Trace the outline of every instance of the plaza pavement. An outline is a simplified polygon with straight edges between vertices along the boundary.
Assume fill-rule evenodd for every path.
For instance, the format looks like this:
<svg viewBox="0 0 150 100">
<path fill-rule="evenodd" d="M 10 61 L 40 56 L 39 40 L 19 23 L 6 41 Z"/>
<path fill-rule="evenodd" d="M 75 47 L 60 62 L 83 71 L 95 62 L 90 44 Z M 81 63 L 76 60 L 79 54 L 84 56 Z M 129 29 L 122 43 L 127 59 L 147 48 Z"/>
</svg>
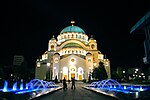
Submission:
<svg viewBox="0 0 150 100">
<path fill-rule="evenodd" d="M 107 96 L 103 94 L 97 93 L 83 88 L 83 86 L 87 85 L 87 84 L 80 82 L 76 82 L 76 89 L 74 90 L 71 89 L 71 82 L 70 84 L 68 83 L 67 82 L 68 88 L 67 90 L 62 90 L 64 89 L 58 90 L 56 91 L 40 97 L 33 99 L 36 100 L 117 100 L 116 98 Z M 62 86 L 62 84 L 58 84 L 61 86 Z"/>
</svg>

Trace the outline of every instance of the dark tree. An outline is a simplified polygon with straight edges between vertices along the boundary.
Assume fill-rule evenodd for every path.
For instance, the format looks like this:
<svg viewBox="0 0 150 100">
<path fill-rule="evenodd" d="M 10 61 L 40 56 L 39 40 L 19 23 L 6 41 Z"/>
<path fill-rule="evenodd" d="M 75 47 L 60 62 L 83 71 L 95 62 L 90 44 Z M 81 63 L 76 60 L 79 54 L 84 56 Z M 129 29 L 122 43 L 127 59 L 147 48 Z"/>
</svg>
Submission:
<svg viewBox="0 0 150 100">
<path fill-rule="evenodd" d="M 117 76 L 117 80 L 120 81 L 121 81 L 121 80 L 123 77 L 123 69 L 121 67 L 117 67 L 117 72 L 116 70 Z"/>
<path fill-rule="evenodd" d="M 92 73 L 92 77 L 96 79 L 96 80 L 99 79 L 100 74 L 100 70 L 97 66 L 96 68 L 94 68 Z"/>
<path fill-rule="evenodd" d="M 105 67 L 103 62 L 100 62 L 98 67 L 94 68 L 92 73 L 92 77 L 99 80 L 103 80 L 108 78 L 107 71 L 106 73 Z"/>
</svg>

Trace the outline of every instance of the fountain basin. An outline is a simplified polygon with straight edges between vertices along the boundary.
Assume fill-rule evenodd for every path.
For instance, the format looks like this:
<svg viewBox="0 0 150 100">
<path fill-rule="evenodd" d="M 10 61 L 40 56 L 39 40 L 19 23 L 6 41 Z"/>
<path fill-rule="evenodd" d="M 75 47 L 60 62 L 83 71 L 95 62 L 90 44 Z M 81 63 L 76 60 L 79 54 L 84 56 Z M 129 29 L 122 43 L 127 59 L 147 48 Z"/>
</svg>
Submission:
<svg viewBox="0 0 150 100">
<path fill-rule="evenodd" d="M 0 97 L 3 98 L 10 100 L 27 100 L 39 97 L 40 96 L 44 95 L 57 90 L 61 89 L 63 88 L 57 85 L 53 82 L 49 82 L 37 79 L 34 79 L 29 82 L 25 84 L 27 85 L 23 85 L 23 83 L 20 84 L 20 87 L 16 87 L 18 86 L 16 81 L 15 83 L 14 83 L 12 87 L 13 88 L 8 87 L 8 82 L 6 81 L 4 81 L 4 85 L 2 89 L 0 89 Z"/>
<path fill-rule="evenodd" d="M 15 94 L 12 92 L 0 92 L 0 96 L 1 98 L 5 98 L 7 100 L 29 100 L 30 96 L 30 94 L 28 93 L 24 93 L 23 95 L 21 94 Z"/>
<path fill-rule="evenodd" d="M 84 86 L 84 88 L 103 94 L 117 98 L 123 100 L 128 99 L 130 100 L 142 98 L 148 98 L 148 97 L 150 93 L 150 86 L 132 85 L 122 85 L 115 80 L 111 79 L 107 79 L 109 80 L 105 80 L 93 82 L 90 84 L 86 86 Z"/>
</svg>

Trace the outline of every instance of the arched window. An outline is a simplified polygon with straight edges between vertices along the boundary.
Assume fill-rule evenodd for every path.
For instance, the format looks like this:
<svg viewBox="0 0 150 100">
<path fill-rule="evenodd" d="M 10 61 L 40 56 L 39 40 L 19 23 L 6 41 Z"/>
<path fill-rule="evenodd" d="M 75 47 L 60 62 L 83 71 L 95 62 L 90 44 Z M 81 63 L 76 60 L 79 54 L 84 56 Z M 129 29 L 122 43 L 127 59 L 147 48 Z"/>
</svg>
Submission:
<svg viewBox="0 0 150 100">
<path fill-rule="evenodd" d="M 77 39 L 77 35 L 76 33 L 76 37 Z"/>
<path fill-rule="evenodd" d="M 75 71 L 75 68 L 71 68 L 71 71 Z"/>
<path fill-rule="evenodd" d="M 83 68 L 81 67 L 78 68 L 78 73 L 81 74 L 83 74 Z"/>
<path fill-rule="evenodd" d="M 51 45 L 51 50 L 54 50 L 54 45 Z"/>
<path fill-rule="evenodd" d="M 78 54 L 78 51 L 76 49 L 76 54 Z"/>
<path fill-rule="evenodd" d="M 63 67 L 63 74 L 67 74 L 68 72 L 68 68 L 67 67 Z"/>
<path fill-rule="evenodd" d="M 93 45 L 92 43 L 91 48 L 94 49 L 95 47 L 94 43 Z"/>
</svg>

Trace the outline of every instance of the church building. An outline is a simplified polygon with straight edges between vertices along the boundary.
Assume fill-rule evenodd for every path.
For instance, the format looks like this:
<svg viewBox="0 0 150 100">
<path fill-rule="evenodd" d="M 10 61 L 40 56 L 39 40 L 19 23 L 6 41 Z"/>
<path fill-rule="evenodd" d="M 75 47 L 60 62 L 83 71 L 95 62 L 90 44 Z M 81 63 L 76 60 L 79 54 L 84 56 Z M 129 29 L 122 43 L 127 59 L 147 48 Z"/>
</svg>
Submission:
<svg viewBox="0 0 150 100">
<path fill-rule="evenodd" d="M 75 77 L 76 80 L 88 80 L 89 75 L 91 74 L 94 68 L 99 66 L 99 61 L 103 62 L 109 79 L 111 77 L 110 70 L 110 62 L 108 58 L 107 60 L 99 49 L 98 51 L 97 42 L 93 37 L 92 34 L 90 38 L 88 37 L 83 29 L 73 24 L 76 22 L 72 21 L 71 22 L 72 25 L 65 27 L 56 38 L 54 36 L 49 40 L 48 45 L 48 50 L 44 52 L 44 54 L 40 57 L 42 58 L 37 59 L 36 64 L 35 74 L 35 78 L 45 80 L 53 80 L 57 77 L 58 80 L 62 80 L 65 76 L 66 80 L 71 80 L 72 77 Z"/>
</svg>

